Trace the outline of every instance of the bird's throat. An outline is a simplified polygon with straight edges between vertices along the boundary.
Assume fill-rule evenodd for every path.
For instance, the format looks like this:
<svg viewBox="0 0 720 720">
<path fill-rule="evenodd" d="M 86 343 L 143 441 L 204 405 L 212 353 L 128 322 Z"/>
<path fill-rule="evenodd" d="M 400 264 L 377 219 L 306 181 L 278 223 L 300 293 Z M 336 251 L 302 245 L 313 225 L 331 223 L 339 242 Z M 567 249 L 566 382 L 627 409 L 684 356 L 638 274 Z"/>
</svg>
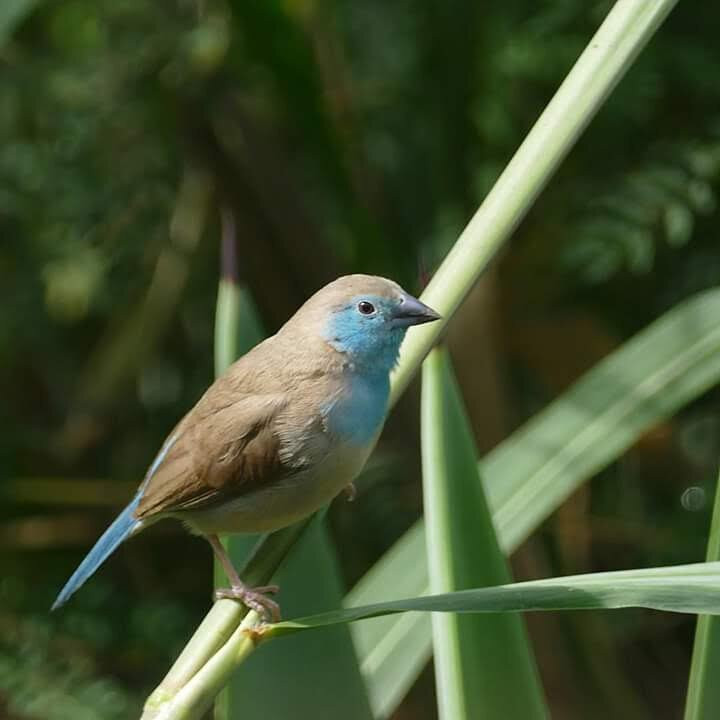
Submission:
<svg viewBox="0 0 720 720">
<path fill-rule="evenodd" d="M 387 373 L 379 374 L 369 374 L 350 372 L 346 381 L 346 385 L 326 408 L 326 425 L 329 432 L 341 442 L 359 446 L 363 446 L 372 442 L 380 431 L 386 415 L 389 393 L 389 379 Z"/>
</svg>

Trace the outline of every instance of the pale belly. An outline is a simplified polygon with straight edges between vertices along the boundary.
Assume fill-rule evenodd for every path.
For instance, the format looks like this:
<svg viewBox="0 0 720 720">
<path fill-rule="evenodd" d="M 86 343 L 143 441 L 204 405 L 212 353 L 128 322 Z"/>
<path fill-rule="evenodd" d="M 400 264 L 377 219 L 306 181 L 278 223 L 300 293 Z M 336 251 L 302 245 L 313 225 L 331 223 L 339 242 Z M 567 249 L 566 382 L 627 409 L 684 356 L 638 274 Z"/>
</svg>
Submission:
<svg viewBox="0 0 720 720">
<path fill-rule="evenodd" d="M 308 516 L 328 503 L 346 486 L 353 481 L 364 465 L 375 444 L 375 440 L 363 448 L 348 445 L 337 448 L 312 470 L 308 471 L 208 510 L 178 513 L 175 517 L 184 521 L 193 530 L 202 534 L 221 533 L 249 533 L 273 531 L 290 525 Z"/>
</svg>

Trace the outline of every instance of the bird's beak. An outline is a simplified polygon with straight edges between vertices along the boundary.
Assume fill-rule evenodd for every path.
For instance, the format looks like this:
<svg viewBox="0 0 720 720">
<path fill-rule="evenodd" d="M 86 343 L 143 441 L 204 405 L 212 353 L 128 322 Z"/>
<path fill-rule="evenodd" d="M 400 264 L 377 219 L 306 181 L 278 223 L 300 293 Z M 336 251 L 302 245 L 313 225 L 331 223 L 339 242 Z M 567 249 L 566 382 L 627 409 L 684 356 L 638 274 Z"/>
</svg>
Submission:
<svg viewBox="0 0 720 720">
<path fill-rule="evenodd" d="M 392 320 L 392 324 L 396 327 L 408 327 L 434 321 L 441 318 L 440 314 L 411 295 L 404 294 L 399 305 L 395 309 Z"/>
</svg>

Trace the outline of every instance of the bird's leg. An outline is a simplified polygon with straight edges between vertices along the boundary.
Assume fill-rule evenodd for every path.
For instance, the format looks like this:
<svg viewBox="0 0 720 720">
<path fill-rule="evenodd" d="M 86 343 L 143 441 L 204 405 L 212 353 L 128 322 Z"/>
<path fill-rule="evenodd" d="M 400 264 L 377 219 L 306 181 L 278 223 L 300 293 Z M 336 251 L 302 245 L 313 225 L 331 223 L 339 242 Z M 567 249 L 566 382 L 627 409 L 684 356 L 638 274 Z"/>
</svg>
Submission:
<svg viewBox="0 0 720 720">
<path fill-rule="evenodd" d="M 348 502 L 351 502 L 355 500 L 357 493 L 356 488 L 353 482 L 351 482 L 345 486 L 344 491 Z"/>
<path fill-rule="evenodd" d="M 250 588 L 241 580 L 217 535 L 213 534 L 205 535 L 231 584 L 231 588 L 220 588 L 215 591 L 215 599 L 225 598 L 239 600 L 249 608 L 257 612 L 269 620 L 277 623 L 281 618 L 279 604 L 266 596 L 266 593 L 276 593 L 279 589 L 277 585 L 272 585 Z"/>
</svg>

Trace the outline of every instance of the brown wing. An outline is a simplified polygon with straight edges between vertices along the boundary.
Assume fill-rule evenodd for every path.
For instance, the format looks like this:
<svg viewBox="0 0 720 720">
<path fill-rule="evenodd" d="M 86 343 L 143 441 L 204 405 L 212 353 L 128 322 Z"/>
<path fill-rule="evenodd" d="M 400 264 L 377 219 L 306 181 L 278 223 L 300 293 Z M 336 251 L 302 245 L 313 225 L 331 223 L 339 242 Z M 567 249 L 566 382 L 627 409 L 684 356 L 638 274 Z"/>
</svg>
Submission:
<svg viewBox="0 0 720 720">
<path fill-rule="evenodd" d="M 201 402 L 182 420 L 166 444 L 168 449 L 147 481 L 136 515 L 141 518 L 160 513 L 208 507 L 272 482 L 286 473 L 279 454 L 279 441 L 273 430 L 274 421 L 284 405 L 281 395 L 241 395 L 232 402 L 222 406 Z"/>
</svg>

